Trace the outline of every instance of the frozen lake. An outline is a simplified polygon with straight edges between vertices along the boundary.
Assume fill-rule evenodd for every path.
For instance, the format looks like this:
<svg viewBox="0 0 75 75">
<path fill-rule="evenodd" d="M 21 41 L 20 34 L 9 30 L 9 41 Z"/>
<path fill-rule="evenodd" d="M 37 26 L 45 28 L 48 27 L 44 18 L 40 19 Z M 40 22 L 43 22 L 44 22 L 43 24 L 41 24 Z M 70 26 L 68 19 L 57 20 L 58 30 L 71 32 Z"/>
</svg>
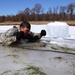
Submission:
<svg viewBox="0 0 75 75">
<path fill-rule="evenodd" d="M 33 25 L 32 23 L 31 28 L 32 33 L 33 32 L 37 32 L 37 33 L 41 31 L 43 29 L 44 29 L 48 32 L 47 33 L 46 37 L 50 37 L 49 36 L 48 26 L 46 24 L 40 25 Z M 69 26 L 69 36 L 73 36 L 74 38 L 75 34 L 75 26 Z M 12 26 L 4 25 L 5 26 L 0 26 L 0 33 L 5 31 L 13 27 L 13 24 Z M 16 25 L 15 24 L 15 26 L 16 26 Z M 17 25 L 17 27 L 18 27 L 18 26 Z"/>
<path fill-rule="evenodd" d="M 43 75 L 75 75 L 75 27 L 71 26 L 69 26 L 69 33 L 70 37 L 68 38 L 58 38 L 54 39 L 50 38 L 48 34 L 49 34 L 49 32 L 46 36 L 46 38 L 42 38 L 42 40 L 46 40 L 43 42 L 47 42 L 48 46 L 43 48 L 45 48 L 45 49 L 44 51 L 42 47 L 39 47 L 41 48 L 35 46 L 34 49 L 29 49 L 13 47 L 9 47 L 0 45 L 0 75 L 29 75 L 27 74 L 32 75 L 42 75 L 40 74 L 30 74 L 32 73 L 31 69 L 29 73 L 23 68 L 29 67 L 27 66 L 31 66 L 39 68 L 40 71 L 46 74 L 41 74 Z M 43 29 L 44 29 L 48 32 L 46 25 L 40 25 L 42 26 L 38 25 L 38 26 L 36 25 L 34 26 L 37 26 L 37 29 L 33 28 L 34 24 L 33 26 L 32 24 L 32 29 L 30 29 L 34 32 L 40 32 L 42 28 Z M 6 27 L 0 26 L 0 32 L 3 32 L 12 27 L 13 26 L 4 26 Z M 49 49 L 50 51 L 47 50 Z M 49 45 L 50 43 L 50 47 Z M 73 51 L 70 51 L 71 50 Z M 60 51 L 62 52 L 59 52 Z M 68 52 L 70 53 L 67 53 Z"/>
<path fill-rule="evenodd" d="M 16 75 L 17 71 L 18 73 L 18 75 L 29 75 L 25 73 L 27 72 L 23 73 L 25 74 L 20 73 L 22 72 L 21 68 L 22 69 L 28 66 L 32 66 L 37 67 L 43 72 L 47 75 L 75 75 L 75 55 L 73 54 L 69 54 L 56 52 L 48 51 L 39 51 L 35 49 L 36 50 L 31 50 L 19 48 L 5 47 L 0 46 L 0 75 Z M 40 75 L 42 74 L 38 74 L 36 75 Z M 31 75 L 33 75 L 32 73 Z"/>
</svg>

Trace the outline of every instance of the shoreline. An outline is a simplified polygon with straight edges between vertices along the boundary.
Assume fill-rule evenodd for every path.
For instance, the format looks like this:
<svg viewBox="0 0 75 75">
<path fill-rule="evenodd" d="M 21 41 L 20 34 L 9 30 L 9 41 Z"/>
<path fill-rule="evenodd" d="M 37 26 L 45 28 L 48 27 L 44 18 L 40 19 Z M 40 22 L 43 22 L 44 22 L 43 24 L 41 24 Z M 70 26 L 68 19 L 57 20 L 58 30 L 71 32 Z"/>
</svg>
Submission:
<svg viewBox="0 0 75 75">
<path fill-rule="evenodd" d="M 1 22 L 0 25 L 17 25 L 21 24 L 22 21 L 18 22 L 8 21 L 4 22 Z M 44 24 L 48 24 L 50 22 L 55 22 L 53 21 L 27 21 L 31 24 L 40 24 L 40 25 Z M 59 21 L 61 22 L 65 22 L 70 26 L 75 26 L 75 21 Z"/>
</svg>

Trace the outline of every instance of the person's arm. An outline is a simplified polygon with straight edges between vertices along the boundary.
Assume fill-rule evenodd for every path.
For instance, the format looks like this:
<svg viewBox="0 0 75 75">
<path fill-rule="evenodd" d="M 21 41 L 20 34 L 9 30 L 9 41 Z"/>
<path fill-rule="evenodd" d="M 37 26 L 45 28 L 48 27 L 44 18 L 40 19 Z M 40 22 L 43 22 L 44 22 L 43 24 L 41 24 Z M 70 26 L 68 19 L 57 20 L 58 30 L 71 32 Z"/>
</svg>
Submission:
<svg viewBox="0 0 75 75">
<path fill-rule="evenodd" d="M 36 41 L 40 39 L 41 37 L 46 35 L 46 31 L 45 30 L 41 30 L 41 32 L 39 33 L 35 33 L 31 32 L 29 37 L 29 41 Z"/>
<path fill-rule="evenodd" d="M 2 45 L 9 45 L 13 42 L 16 41 L 16 36 L 14 35 L 18 32 L 18 28 L 16 27 L 15 29 L 14 27 L 1 34 L 0 38 L 2 43 Z"/>
<path fill-rule="evenodd" d="M 16 36 L 13 36 L 9 37 L 3 40 L 2 43 L 3 46 L 7 46 L 16 41 Z"/>
</svg>

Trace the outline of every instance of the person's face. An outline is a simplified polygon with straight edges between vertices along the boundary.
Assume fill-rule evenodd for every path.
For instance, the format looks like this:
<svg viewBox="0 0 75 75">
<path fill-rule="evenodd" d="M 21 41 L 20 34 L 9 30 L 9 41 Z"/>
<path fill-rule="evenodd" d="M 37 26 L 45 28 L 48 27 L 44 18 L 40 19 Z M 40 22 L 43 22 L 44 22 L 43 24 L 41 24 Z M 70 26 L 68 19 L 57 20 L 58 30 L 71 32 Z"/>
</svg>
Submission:
<svg viewBox="0 0 75 75">
<path fill-rule="evenodd" d="M 24 27 L 20 27 L 20 31 L 23 31 L 25 35 L 29 34 L 30 31 L 29 28 L 26 27 L 22 28 Z"/>
</svg>

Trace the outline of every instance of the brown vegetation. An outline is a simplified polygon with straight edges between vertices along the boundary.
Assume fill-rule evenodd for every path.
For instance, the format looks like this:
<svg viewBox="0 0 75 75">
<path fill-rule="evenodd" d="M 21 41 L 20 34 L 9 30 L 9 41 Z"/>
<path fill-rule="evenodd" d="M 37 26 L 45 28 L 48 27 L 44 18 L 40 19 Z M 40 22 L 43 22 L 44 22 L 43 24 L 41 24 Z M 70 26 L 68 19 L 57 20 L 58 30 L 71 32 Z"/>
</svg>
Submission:
<svg viewBox="0 0 75 75">
<path fill-rule="evenodd" d="M 0 25 L 17 25 L 21 24 L 22 21 L 18 22 L 8 21 L 6 22 L 1 22 Z M 42 24 L 40 25 L 44 24 L 48 24 L 50 22 L 55 22 L 53 21 L 29 21 L 30 24 Z M 75 21 L 59 21 L 62 22 L 66 22 L 67 24 L 71 26 L 75 26 Z"/>
</svg>

